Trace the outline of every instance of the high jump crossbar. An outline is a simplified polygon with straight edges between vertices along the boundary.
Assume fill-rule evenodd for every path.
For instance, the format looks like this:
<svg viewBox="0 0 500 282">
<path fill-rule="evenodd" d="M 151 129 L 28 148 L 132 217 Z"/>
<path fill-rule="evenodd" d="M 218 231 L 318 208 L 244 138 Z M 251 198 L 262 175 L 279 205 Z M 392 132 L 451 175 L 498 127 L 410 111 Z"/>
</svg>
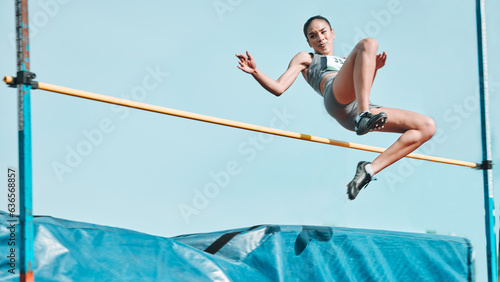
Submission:
<svg viewBox="0 0 500 282">
<path fill-rule="evenodd" d="M 37 81 L 38 89 L 72 96 L 92 100 L 158 113 L 200 121 L 253 131 L 291 138 L 326 144 L 359 150 L 381 153 L 387 149 L 378 147 L 336 140 L 293 132 L 235 121 L 194 113 L 158 106 L 100 94 L 49 84 Z M 405 157 L 416 159 L 473 168 L 477 168 L 481 165 L 472 162 L 462 161 L 414 153 L 410 153 Z M 8 84 L 14 83 L 14 78 L 11 76 L 5 76 L 3 80 Z"/>
</svg>

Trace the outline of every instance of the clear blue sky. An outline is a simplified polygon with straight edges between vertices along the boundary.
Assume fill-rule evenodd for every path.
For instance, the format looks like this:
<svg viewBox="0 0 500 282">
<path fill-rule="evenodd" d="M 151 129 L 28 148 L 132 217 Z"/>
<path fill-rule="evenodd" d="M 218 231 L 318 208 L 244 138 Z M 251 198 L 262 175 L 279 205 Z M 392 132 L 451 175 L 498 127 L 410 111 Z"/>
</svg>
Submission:
<svg viewBox="0 0 500 282">
<path fill-rule="evenodd" d="M 256 60 L 259 68 L 273 78 L 278 78 L 296 53 L 310 50 L 302 33 L 302 24 L 311 16 L 320 14 L 330 19 L 336 32 L 335 55 L 346 56 L 358 39 L 368 36 L 378 39 L 380 51 L 388 52 L 387 65 L 378 73 L 371 99 L 378 104 L 416 111 L 434 117 L 439 133 L 419 152 L 448 158 L 481 162 L 475 15 L 475 1 L 386 0 L 382 1 L 309 1 L 307 5 L 288 1 L 255 1 L 233 0 L 199 1 L 121 1 L 31 0 L 30 4 L 31 46 L 31 68 L 40 81 L 238 121 L 267 126 L 274 125 L 291 131 L 383 147 L 395 141 L 398 135 L 374 133 L 359 137 L 341 127 L 326 113 L 321 99 L 300 77 L 284 95 L 277 98 L 263 90 L 250 76 L 238 70 L 235 54 L 249 50 Z M 103 104 L 41 91 L 33 91 L 33 129 L 34 214 L 126 228 L 163 236 L 222 230 L 261 224 L 323 225 L 419 232 L 431 231 L 469 238 L 474 245 L 478 281 L 484 281 L 486 270 L 482 173 L 466 168 L 406 159 L 385 170 L 352 203 L 346 199 L 345 185 L 352 178 L 357 161 L 374 159 L 375 154 L 271 136 Z M 495 16 L 500 9 L 500 1 L 487 1 L 487 22 L 493 161 L 500 164 L 498 149 L 500 76 L 500 18 Z M 3 86 L 0 90 L 0 168 L 17 167 L 17 107 L 15 90 Z M 0 1 L 0 75 L 14 75 L 16 70 L 14 42 L 14 1 Z M 0 209 L 6 210 L 7 197 L 0 197 Z M 500 183 L 498 170 L 494 168 L 494 183 Z"/>
</svg>

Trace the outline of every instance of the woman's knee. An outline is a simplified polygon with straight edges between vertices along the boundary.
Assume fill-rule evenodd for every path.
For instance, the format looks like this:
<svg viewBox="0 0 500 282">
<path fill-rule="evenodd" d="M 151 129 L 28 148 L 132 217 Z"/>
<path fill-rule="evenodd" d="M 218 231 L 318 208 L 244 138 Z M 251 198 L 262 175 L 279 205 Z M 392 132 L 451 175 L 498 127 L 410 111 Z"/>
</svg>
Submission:
<svg viewBox="0 0 500 282">
<path fill-rule="evenodd" d="M 362 50 L 367 51 L 372 51 L 376 52 L 378 48 L 378 43 L 376 39 L 372 38 L 365 38 L 360 41 L 357 46 Z"/>
<path fill-rule="evenodd" d="M 422 119 L 419 125 L 419 130 L 421 133 L 423 143 L 432 138 L 436 131 L 436 127 L 434 119 L 433 119 L 429 117 L 426 117 Z"/>
</svg>

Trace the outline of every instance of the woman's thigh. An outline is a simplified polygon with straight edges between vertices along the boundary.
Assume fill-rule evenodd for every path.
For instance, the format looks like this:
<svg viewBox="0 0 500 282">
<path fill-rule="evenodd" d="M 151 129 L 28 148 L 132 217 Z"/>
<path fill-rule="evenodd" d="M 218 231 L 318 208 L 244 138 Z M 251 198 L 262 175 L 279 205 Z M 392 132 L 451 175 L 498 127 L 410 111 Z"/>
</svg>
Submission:
<svg viewBox="0 0 500 282">
<path fill-rule="evenodd" d="M 383 112 L 387 114 L 387 120 L 385 124 L 384 128 L 378 129 L 377 131 L 387 132 L 402 133 L 412 129 L 431 131 L 434 132 L 435 128 L 434 121 L 430 118 L 422 114 L 406 110 L 384 107 L 374 108 L 370 110 L 373 114 L 377 114 Z"/>
<path fill-rule="evenodd" d="M 354 82 L 353 78 L 355 57 L 354 53 L 356 50 L 355 48 L 351 53 L 346 59 L 342 67 L 336 76 L 332 86 L 333 93 L 337 101 L 342 104 L 348 104 L 356 99 L 354 86 Z"/>
</svg>

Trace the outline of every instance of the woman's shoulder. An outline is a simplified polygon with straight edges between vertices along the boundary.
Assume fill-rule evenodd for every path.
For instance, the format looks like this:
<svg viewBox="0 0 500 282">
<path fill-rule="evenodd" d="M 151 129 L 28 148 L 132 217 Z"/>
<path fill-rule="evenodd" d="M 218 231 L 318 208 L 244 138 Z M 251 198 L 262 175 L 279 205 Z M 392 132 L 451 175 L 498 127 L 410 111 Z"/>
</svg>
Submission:
<svg viewBox="0 0 500 282">
<path fill-rule="evenodd" d="M 312 60 L 314 54 L 310 53 L 303 51 L 302 51 L 295 55 L 294 58 L 291 60 L 296 61 L 303 63 L 308 63 L 310 64 Z"/>
<path fill-rule="evenodd" d="M 295 55 L 295 57 L 304 58 L 311 58 L 313 57 L 313 53 L 310 53 L 303 51 L 300 52 Z"/>
</svg>

